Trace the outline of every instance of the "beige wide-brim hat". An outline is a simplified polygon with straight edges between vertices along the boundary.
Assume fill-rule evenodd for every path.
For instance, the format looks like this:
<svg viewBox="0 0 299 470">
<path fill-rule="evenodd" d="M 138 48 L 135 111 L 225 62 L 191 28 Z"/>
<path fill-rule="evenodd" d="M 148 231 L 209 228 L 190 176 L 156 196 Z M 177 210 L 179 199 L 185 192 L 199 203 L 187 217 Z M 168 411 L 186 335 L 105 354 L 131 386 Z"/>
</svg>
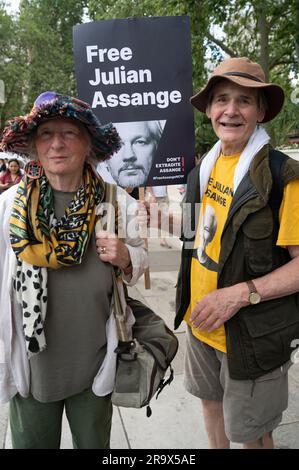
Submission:
<svg viewBox="0 0 299 470">
<path fill-rule="evenodd" d="M 230 58 L 223 61 L 220 65 L 216 67 L 205 87 L 199 92 L 193 96 L 192 96 L 190 100 L 193 106 L 197 108 L 200 112 L 206 113 L 210 92 L 213 86 L 221 80 L 225 79 L 244 87 L 263 89 L 268 106 L 265 112 L 265 118 L 260 122 L 267 122 L 273 119 L 279 113 L 282 108 L 284 100 L 284 90 L 278 85 L 265 82 L 265 75 L 262 67 L 258 64 L 245 57 L 240 58 Z"/>
</svg>

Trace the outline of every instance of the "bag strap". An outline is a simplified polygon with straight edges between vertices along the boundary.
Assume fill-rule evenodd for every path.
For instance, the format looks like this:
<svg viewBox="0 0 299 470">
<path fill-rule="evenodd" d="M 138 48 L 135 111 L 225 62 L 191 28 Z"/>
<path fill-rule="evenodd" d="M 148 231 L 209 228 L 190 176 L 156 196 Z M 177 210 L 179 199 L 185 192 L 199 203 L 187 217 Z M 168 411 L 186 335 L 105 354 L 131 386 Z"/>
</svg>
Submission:
<svg viewBox="0 0 299 470">
<path fill-rule="evenodd" d="M 280 207 L 283 197 L 284 187 L 283 174 L 284 166 L 288 158 L 288 156 L 281 152 L 270 148 L 269 155 L 269 163 L 272 176 L 272 188 L 269 199 L 269 204 L 272 210 L 274 220 L 278 227 L 279 224 L 279 211 Z"/>
<path fill-rule="evenodd" d="M 115 317 L 119 341 L 124 342 L 128 342 L 132 340 L 127 331 L 126 324 L 126 303 L 123 282 L 119 268 L 113 267 L 112 271 L 113 285 L 114 307 L 113 312 Z M 106 230 L 111 233 L 117 231 L 115 230 L 119 217 L 117 207 L 117 185 L 105 182 L 105 203 L 110 207 L 114 207 L 114 211 L 107 210 L 107 215 Z M 103 229 L 103 225 L 100 217 L 96 224 L 96 231 Z"/>
<path fill-rule="evenodd" d="M 120 276 L 117 277 L 114 268 L 112 272 L 113 282 L 114 308 L 113 311 L 115 317 L 118 337 L 119 341 L 126 343 L 132 341 L 132 336 L 128 334 L 126 323 L 126 302 L 124 290 L 123 282 Z"/>
</svg>

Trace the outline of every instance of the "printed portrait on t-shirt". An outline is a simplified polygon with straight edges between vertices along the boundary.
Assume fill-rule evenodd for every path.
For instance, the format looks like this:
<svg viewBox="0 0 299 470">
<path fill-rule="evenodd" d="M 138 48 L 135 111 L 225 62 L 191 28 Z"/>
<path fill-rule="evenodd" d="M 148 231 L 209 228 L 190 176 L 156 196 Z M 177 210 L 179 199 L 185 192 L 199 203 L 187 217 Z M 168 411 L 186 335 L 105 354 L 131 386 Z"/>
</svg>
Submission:
<svg viewBox="0 0 299 470">
<path fill-rule="evenodd" d="M 218 264 L 212 259 L 207 255 L 206 249 L 209 244 L 213 239 L 215 235 L 218 225 L 216 215 L 214 208 L 210 205 L 206 205 L 205 210 L 202 216 L 200 223 L 199 241 L 199 245 L 196 251 L 196 256 L 200 264 L 207 268 L 208 270 L 217 272 L 218 268 Z"/>
</svg>

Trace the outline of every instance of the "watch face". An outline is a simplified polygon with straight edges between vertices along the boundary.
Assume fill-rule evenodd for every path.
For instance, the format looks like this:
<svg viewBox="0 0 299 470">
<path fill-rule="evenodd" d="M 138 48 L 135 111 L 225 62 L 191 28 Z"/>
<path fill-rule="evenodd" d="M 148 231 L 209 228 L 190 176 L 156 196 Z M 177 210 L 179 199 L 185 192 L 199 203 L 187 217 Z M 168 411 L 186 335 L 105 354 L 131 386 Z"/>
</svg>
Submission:
<svg viewBox="0 0 299 470">
<path fill-rule="evenodd" d="M 257 304 L 261 301 L 261 297 L 259 293 L 255 292 L 251 292 L 249 295 L 249 300 L 251 304 Z"/>
</svg>

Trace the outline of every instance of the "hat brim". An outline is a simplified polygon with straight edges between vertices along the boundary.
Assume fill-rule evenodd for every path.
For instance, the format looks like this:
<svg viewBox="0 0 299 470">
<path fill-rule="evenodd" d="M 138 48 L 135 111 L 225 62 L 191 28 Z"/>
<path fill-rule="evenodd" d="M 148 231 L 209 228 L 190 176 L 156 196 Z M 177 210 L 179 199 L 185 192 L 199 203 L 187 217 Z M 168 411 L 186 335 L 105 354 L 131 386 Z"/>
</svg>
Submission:
<svg viewBox="0 0 299 470">
<path fill-rule="evenodd" d="M 108 159 L 114 152 L 118 151 L 121 145 L 121 141 L 116 129 L 111 123 L 104 125 L 100 125 L 91 111 L 83 110 L 81 113 L 79 109 L 74 113 L 70 114 L 70 108 L 66 105 L 57 109 L 50 106 L 46 106 L 42 109 L 35 108 L 28 114 L 24 116 L 20 116 L 10 121 L 9 125 L 4 129 L 1 143 L 0 150 L 14 152 L 29 155 L 32 149 L 31 143 L 33 134 L 40 124 L 48 120 L 56 118 L 66 118 L 84 125 L 90 135 L 93 155 L 100 160 Z"/>
<path fill-rule="evenodd" d="M 260 122 L 268 122 L 275 118 L 282 109 L 284 101 L 284 90 L 278 85 L 265 83 L 256 81 L 243 77 L 235 76 L 231 77 L 220 75 L 214 75 L 209 80 L 206 86 L 199 92 L 190 98 L 190 101 L 193 106 L 203 113 L 206 113 L 210 91 L 215 84 L 222 80 L 227 80 L 245 87 L 259 89 L 263 89 L 267 102 L 268 106 L 265 112 L 265 118 Z"/>
</svg>

